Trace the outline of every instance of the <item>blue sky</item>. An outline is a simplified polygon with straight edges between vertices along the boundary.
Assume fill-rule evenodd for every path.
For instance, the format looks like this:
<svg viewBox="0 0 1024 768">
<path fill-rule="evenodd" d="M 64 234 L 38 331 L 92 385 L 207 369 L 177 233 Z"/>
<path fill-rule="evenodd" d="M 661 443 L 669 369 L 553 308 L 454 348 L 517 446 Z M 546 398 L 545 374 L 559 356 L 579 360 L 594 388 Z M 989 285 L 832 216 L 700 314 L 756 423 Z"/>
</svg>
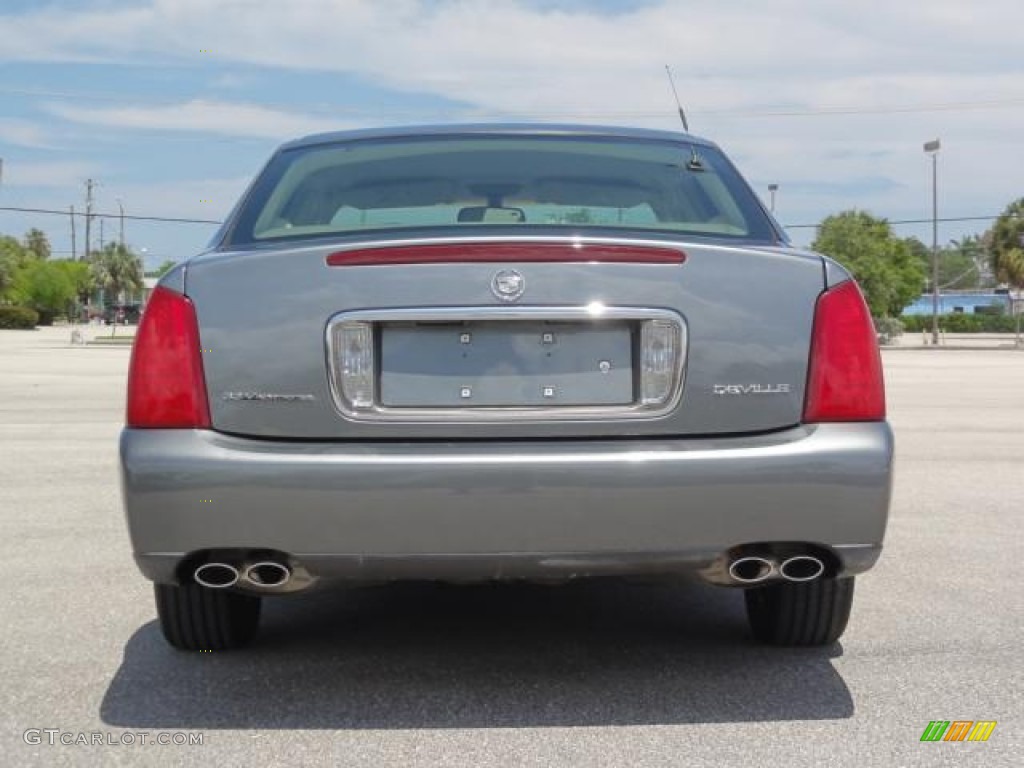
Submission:
<svg viewBox="0 0 1024 768">
<path fill-rule="evenodd" d="M 920 144 L 940 135 L 940 214 L 985 217 L 1024 193 L 1024 58 L 1017 38 L 1024 14 L 1017 1 L 885 3 L 796 0 L 718 2 L 655 0 L 295 0 L 285 5 L 243 0 L 164 0 L 77 2 L 6 0 L 0 7 L 0 206 L 58 208 L 83 205 L 85 178 L 97 180 L 96 210 L 132 214 L 220 219 L 278 142 L 303 134 L 345 127 L 497 119 L 574 121 L 677 128 L 663 67 L 671 64 L 695 132 L 720 142 L 759 192 L 777 182 L 779 219 L 788 224 L 814 223 L 829 213 L 856 206 L 893 219 L 930 216 L 930 167 Z M 185 257 L 202 247 L 214 226 L 128 222 L 127 239 L 151 261 Z M 19 235 L 33 225 L 46 230 L 61 255 L 71 249 L 67 218 L 0 211 L 0 232 Z M 941 241 L 982 230 L 985 221 L 942 225 Z M 906 226 L 898 231 L 929 239 L 929 227 Z M 794 239 L 806 244 L 814 231 L 794 228 Z M 117 223 L 107 221 L 103 236 L 114 236 Z"/>
</svg>

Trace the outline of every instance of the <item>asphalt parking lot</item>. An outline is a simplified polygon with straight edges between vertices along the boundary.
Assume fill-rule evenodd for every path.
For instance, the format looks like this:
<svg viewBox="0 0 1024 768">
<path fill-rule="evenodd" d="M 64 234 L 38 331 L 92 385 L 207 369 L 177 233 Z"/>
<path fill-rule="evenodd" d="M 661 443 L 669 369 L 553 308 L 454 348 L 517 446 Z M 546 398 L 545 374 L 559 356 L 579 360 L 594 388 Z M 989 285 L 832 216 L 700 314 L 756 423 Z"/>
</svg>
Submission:
<svg viewBox="0 0 1024 768">
<path fill-rule="evenodd" d="M 154 618 L 150 587 L 134 569 L 119 506 L 115 457 L 129 349 L 69 346 L 66 328 L 30 332 L 0 331 L 0 601 L 1 751 L 5 765 L 203 765 L 700 766 L 1018 766 L 1024 763 L 1024 669 L 1018 644 L 1024 624 L 1024 599 L 1015 579 L 1024 551 L 1024 350 L 894 350 L 885 352 L 891 418 L 897 434 L 897 483 L 886 548 L 879 566 L 859 581 L 851 626 L 839 645 L 824 650 L 764 650 L 748 640 L 740 593 L 698 585 L 578 584 L 567 586 L 438 587 L 420 585 L 315 593 L 268 603 L 261 637 L 250 650 L 224 654 L 181 654 L 164 645 Z M 27 744 L 28 729 L 56 729 L 117 740 L 127 734 L 202 733 L 202 745 L 72 745 Z M 998 720 L 988 743 L 920 743 L 919 738 L 930 720 Z"/>
</svg>

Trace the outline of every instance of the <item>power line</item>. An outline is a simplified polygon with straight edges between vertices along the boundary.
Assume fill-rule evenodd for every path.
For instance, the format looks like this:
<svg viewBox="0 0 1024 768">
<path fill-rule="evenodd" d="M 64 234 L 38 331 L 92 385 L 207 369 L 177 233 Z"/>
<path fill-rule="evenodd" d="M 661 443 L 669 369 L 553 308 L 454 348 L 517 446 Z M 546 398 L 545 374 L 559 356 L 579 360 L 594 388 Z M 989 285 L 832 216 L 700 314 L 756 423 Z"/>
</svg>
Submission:
<svg viewBox="0 0 1024 768">
<path fill-rule="evenodd" d="M 172 223 L 204 224 L 209 225 L 221 225 L 224 221 L 218 220 L 163 216 L 146 216 L 125 214 L 124 219 L 131 220 Z M 66 210 L 38 208 L 0 206 L 0 211 L 35 213 L 50 215 L 85 217 L 85 214 L 77 212 L 71 213 Z M 936 220 L 941 223 L 952 223 L 976 221 L 991 221 L 997 219 L 1001 214 L 984 216 L 943 217 Z M 925 219 L 914 219 L 886 220 L 891 225 L 922 224 L 931 224 L 932 218 Z M 93 218 L 120 219 L 121 213 L 102 213 L 94 212 L 90 214 Z M 782 225 L 787 229 L 798 229 L 817 228 L 821 223 L 801 224 Z"/>
<path fill-rule="evenodd" d="M 220 225 L 224 222 L 219 220 L 201 219 L 180 217 L 135 215 L 125 214 L 122 218 L 129 220 L 175 223 Z M 39 208 L 0 206 L 0 211 L 5 211 L 67 216 L 71 215 L 85 218 L 86 214 L 76 212 L 72 214 L 65 210 Z M 121 219 L 121 213 L 105 213 L 91 212 L 89 216 L 102 219 Z"/>
<path fill-rule="evenodd" d="M 934 219 L 940 223 L 960 222 L 975 221 L 991 221 L 999 218 L 1000 214 L 985 216 L 947 217 Z M 891 225 L 916 224 L 930 224 L 934 221 L 931 217 L 926 219 L 885 220 Z M 804 224 L 782 225 L 787 229 L 817 228 L 820 224 L 817 223 L 813 224 Z"/>
<path fill-rule="evenodd" d="M 956 284 L 963 278 L 972 272 L 978 270 L 977 264 L 972 262 L 971 266 L 960 274 L 958 275 L 952 280 L 944 284 L 939 285 L 939 290 L 945 290 Z"/>
</svg>

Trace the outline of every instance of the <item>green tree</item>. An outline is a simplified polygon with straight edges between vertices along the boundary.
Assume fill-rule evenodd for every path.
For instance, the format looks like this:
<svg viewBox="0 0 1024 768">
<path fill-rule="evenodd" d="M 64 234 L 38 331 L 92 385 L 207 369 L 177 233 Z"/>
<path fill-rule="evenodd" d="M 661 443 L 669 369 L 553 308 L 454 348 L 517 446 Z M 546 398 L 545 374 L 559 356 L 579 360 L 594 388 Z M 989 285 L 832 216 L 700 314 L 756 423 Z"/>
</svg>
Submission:
<svg viewBox="0 0 1024 768">
<path fill-rule="evenodd" d="M 985 233 L 991 259 L 992 272 L 999 283 L 1004 283 L 1011 287 L 1019 297 L 1024 288 L 1024 197 L 1007 206 L 1006 210 L 999 215 L 991 229 Z M 1021 344 L 1021 314 L 1017 314 L 1017 343 Z M 1022 310 L 1017 306 L 1017 312 Z"/>
<path fill-rule="evenodd" d="M 996 221 L 992 229 L 986 236 L 990 249 L 992 270 L 997 280 L 1008 285 L 1019 296 L 1024 289 L 1024 197 L 1009 204 Z M 1017 344 L 1021 343 L 1021 315 L 1018 314 L 1016 328 Z M 1016 306 L 1018 313 L 1021 307 Z"/>
<path fill-rule="evenodd" d="M 95 291 L 96 285 L 93 273 L 89 265 L 82 261 L 68 260 L 60 260 L 52 262 L 68 277 L 74 287 L 74 298 L 80 305 L 86 303 Z M 67 312 L 69 319 L 77 314 L 73 300 L 69 305 Z"/>
<path fill-rule="evenodd" d="M 97 286 L 103 289 L 107 302 L 117 301 L 123 293 L 141 291 L 144 286 L 144 279 L 141 259 L 126 246 L 119 243 L 108 243 L 103 250 L 93 254 L 92 261 L 92 274 Z"/>
<path fill-rule="evenodd" d="M 16 271 L 12 262 L 4 255 L 0 253 L 0 304 L 2 304 L 13 284 Z"/>
<path fill-rule="evenodd" d="M 1013 304 L 1016 315 L 1016 345 L 1021 345 L 1021 320 L 1024 309 L 1020 306 L 1021 294 L 1024 289 L 1024 248 L 1013 248 L 1004 252 L 999 259 L 995 269 L 997 278 L 1013 287 L 1017 295 Z"/>
<path fill-rule="evenodd" d="M 138 292 L 144 289 L 144 278 L 142 260 L 126 246 L 119 243 L 110 243 L 92 256 L 91 272 L 96 285 L 103 289 L 105 301 L 109 303 L 118 301 L 123 293 Z"/>
<path fill-rule="evenodd" d="M 21 244 L 16 238 L 8 236 L 0 236 L 0 301 L 9 299 L 12 291 L 17 273 L 30 258 Z"/>
<path fill-rule="evenodd" d="M 25 234 L 24 241 L 24 249 L 31 255 L 38 259 L 43 260 L 49 259 L 52 254 L 51 246 L 46 234 L 37 228 L 32 228 Z"/>
<path fill-rule="evenodd" d="M 921 294 L 925 279 L 925 266 L 909 241 L 895 236 L 888 222 L 863 211 L 851 210 L 827 217 L 820 223 L 812 248 L 835 259 L 849 270 L 861 285 L 872 314 L 877 317 L 898 316 L 906 306 Z"/>
<path fill-rule="evenodd" d="M 67 310 L 69 303 L 75 298 L 75 286 L 73 280 L 59 263 L 34 259 L 16 271 L 12 292 L 16 303 L 34 309 L 39 315 L 39 325 L 50 325 L 57 314 Z"/>
<path fill-rule="evenodd" d="M 16 273 L 16 268 L 14 260 L 4 252 L 0 252 L 0 304 L 5 300 L 9 291 L 13 284 Z"/>
<path fill-rule="evenodd" d="M 992 229 L 985 235 L 989 246 L 992 269 L 999 281 L 1020 289 L 1022 281 L 1018 276 L 1016 265 L 1018 253 L 1024 250 L 1024 197 L 1010 204 L 997 219 Z"/>
<path fill-rule="evenodd" d="M 956 286 L 965 288 L 982 287 L 992 287 L 992 279 L 988 251 L 981 235 L 970 235 L 950 242 L 950 247 L 971 260 L 975 267 L 974 273 L 977 277 L 973 284 L 964 285 L 960 284 Z"/>
<path fill-rule="evenodd" d="M 979 246 L 976 238 L 967 237 L 960 241 L 952 241 L 946 246 L 940 248 L 938 254 L 939 290 L 963 290 L 979 287 L 982 266 L 976 258 Z M 914 237 L 905 240 L 913 253 L 925 267 L 928 286 L 927 290 L 931 291 L 931 263 L 932 257 L 931 248 Z"/>
<path fill-rule="evenodd" d="M 0 237 L 0 256 L 4 256 L 10 259 L 16 268 L 24 265 L 31 257 L 22 244 L 14 237 L 4 235 Z"/>
</svg>

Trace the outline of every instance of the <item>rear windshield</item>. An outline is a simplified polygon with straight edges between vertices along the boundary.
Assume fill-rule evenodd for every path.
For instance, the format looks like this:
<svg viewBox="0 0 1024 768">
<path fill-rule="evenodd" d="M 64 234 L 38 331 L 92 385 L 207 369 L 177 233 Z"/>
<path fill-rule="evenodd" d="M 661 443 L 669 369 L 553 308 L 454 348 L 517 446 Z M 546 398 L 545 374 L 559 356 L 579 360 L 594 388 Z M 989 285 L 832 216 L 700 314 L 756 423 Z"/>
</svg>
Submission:
<svg viewBox="0 0 1024 768">
<path fill-rule="evenodd" d="M 446 227 L 530 226 L 648 230 L 760 241 L 775 240 L 773 228 L 749 189 L 720 151 L 701 145 L 648 140 L 532 136 L 470 137 L 448 136 L 359 141 L 301 147 L 279 152 L 260 176 L 239 212 L 230 240 L 235 245 L 361 232 Z"/>
</svg>

